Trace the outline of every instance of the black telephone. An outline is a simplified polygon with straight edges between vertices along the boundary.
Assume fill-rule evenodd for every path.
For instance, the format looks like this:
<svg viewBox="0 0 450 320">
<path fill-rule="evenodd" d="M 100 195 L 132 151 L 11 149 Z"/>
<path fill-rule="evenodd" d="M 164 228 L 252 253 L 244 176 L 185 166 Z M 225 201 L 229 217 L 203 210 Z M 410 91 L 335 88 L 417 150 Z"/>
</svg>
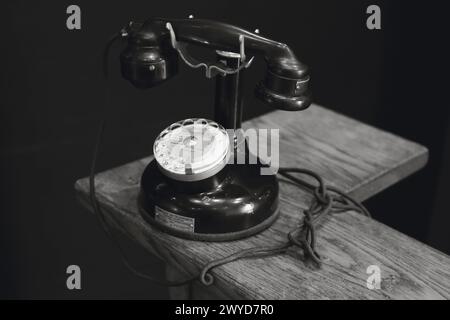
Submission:
<svg viewBox="0 0 450 320">
<path fill-rule="evenodd" d="M 265 77 L 255 88 L 255 96 L 276 109 L 294 111 L 306 109 L 311 103 L 309 91 L 309 76 L 306 66 L 299 61 L 288 46 L 232 25 L 209 20 L 152 18 L 142 23 L 132 22 L 122 30 L 122 35 L 129 42 L 120 55 L 122 76 L 138 88 L 149 88 L 162 84 L 177 74 L 179 59 L 192 68 L 204 68 L 208 78 L 216 77 L 215 121 L 204 119 L 188 119 L 176 122 L 161 132 L 154 144 L 154 158 L 142 174 L 139 204 L 143 217 L 150 223 L 169 233 L 182 237 L 196 240 L 219 241 L 231 240 L 249 236 L 266 228 L 274 222 L 278 213 L 278 181 L 276 175 L 260 175 L 261 167 L 266 166 L 260 159 L 255 163 L 237 164 L 229 159 L 236 158 L 240 151 L 248 151 L 247 143 L 233 134 L 228 134 L 225 128 L 235 130 L 240 128 L 243 102 L 242 90 L 243 74 L 254 58 L 262 56 L 268 65 Z M 217 61 L 207 63 L 197 61 L 187 51 L 186 44 L 192 44 L 216 50 Z M 199 157 L 186 159 L 180 153 L 194 151 L 199 144 L 202 148 Z"/>
</svg>

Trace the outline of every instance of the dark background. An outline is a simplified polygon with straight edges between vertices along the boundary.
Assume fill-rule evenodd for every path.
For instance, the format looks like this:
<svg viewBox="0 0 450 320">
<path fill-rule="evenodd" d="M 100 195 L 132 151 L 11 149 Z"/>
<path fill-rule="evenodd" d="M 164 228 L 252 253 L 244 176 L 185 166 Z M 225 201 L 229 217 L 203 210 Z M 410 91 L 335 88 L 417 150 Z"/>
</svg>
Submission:
<svg viewBox="0 0 450 320">
<path fill-rule="evenodd" d="M 449 120 L 447 50 L 448 38 L 444 8 L 430 2 L 392 1 L 329 1 L 321 0 L 277 1 L 129 1 L 123 2 L 101 1 L 17 1 L 1 4 L 0 17 L 2 32 L 0 103 L 1 155 L 0 298 L 167 298 L 167 290 L 150 284 L 131 275 L 121 263 L 116 250 L 106 237 L 93 216 L 75 202 L 73 184 L 76 179 L 87 175 L 105 87 L 100 70 L 101 52 L 108 37 L 131 19 L 141 20 L 153 16 L 182 17 L 193 14 L 197 17 L 221 20 L 250 29 L 260 28 L 262 34 L 289 44 L 301 60 L 311 67 L 312 86 L 316 103 L 423 144 L 430 149 L 430 159 L 426 168 L 369 200 L 366 204 L 377 219 L 444 252 L 450 253 L 449 223 L 450 133 Z M 110 118 L 98 170 L 104 170 L 150 154 L 153 140 L 160 130 L 176 120 L 195 116 L 212 117 L 213 85 L 199 72 L 187 70 L 168 83 L 153 90 L 139 91 L 120 78 L 117 46 L 111 60 L 113 99 L 108 109 Z M 252 97 L 253 84 L 263 75 L 262 63 L 257 63 L 248 71 L 245 119 L 270 110 Z M 162 276 L 162 266 L 156 263 L 142 250 L 128 243 L 133 265 Z M 70 291 L 65 288 L 66 266 L 77 263 L 82 269 L 82 291 Z M 82 30 L 69 31 L 66 27 L 66 7 L 71 4 L 80 5 L 82 12 Z M 370 31 L 365 27 L 368 4 L 378 4 L 382 11 L 382 30 Z"/>
</svg>

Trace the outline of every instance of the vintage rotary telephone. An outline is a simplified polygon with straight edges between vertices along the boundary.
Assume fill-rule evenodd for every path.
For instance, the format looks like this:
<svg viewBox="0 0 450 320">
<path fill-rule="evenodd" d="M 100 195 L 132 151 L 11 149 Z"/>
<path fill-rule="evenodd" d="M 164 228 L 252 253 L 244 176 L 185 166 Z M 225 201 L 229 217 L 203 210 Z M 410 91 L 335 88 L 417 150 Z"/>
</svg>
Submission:
<svg viewBox="0 0 450 320">
<path fill-rule="evenodd" d="M 218 22 L 199 19 L 173 19 L 153 18 L 141 23 L 131 23 L 109 41 L 104 52 L 104 74 L 107 79 L 108 53 L 112 44 L 119 38 L 127 38 L 127 45 L 120 55 L 122 76 L 136 87 L 144 89 L 160 85 L 177 74 L 180 59 L 191 68 L 204 68 L 207 78 L 216 77 L 215 110 L 214 121 L 205 119 L 187 119 L 173 123 L 159 134 L 154 143 L 154 158 L 147 166 L 142 176 L 138 207 L 145 220 L 168 233 L 188 239 L 210 241 L 228 241 L 250 236 L 270 226 L 278 215 L 279 194 L 278 181 L 276 174 L 262 175 L 260 170 L 268 165 L 261 160 L 254 162 L 249 161 L 248 143 L 237 129 L 241 128 L 243 73 L 256 57 L 263 56 L 267 65 L 265 77 L 255 88 L 255 96 L 273 108 L 290 111 L 302 110 L 310 106 L 309 77 L 306 67 L 299 62 L 288 46 L 234 26 Z M 96 195 L 95 180 L 96 162 L 106 119 L 102 119 L 96 141 L 90 174 L 90 193 L 92 205 L 106 232 L 118 246 L 125 264 L 135 274 L 153 282 L 171 286 L 180 286 L 198 278 L 205 285 L 213 284 L 213 276 L 208 272 L 214 267 L 240 259 L 284 253 L 293 246 L 302 249 L 305 256 L 320 266 L 321 258 L 315 249 L 315 226 L 329 214 L 353 210 L 369 216 L 367 209 L 360 203 L 342 191 L 326 184 L 318 174 L 305 168 L 280 168 L 277 173 L 289 181 L 312 192 L 313 200 L 307 209 L 302 210 L 303 218 L 290 230 L 286 230 L 286 242 L 268 246 L 249 248 L 210 262 L 204 266 L 199 274 L 180 281 L 161 281 L 138 271 L 129 264 L 119 244 L 111 232 Z M 197 61 L 189 55 L 186 48 L 188 43 L 216 50 L 217 61 L 209 63 Z M 244 164 L 233 161 L 243 153 L 245 157 Z M 297 176 L 304 175 L 314 180 L 315 185 Z"/>
<path fill-rule="evenodd" d="M 203 119 L 188 119 L 176 122 L 161 132 L 154 144 L 154 160 L 146 167 L 141 180 L 141 193 L 139 202 L 143 217 L 149 222 L 169 233 L 194 240 L 223 241 L 245 237 L 267 228 L 278 215 L 278 183 L 276 175 L 261 175 L 261 166 L 266 165 L 259 161 L 255 164 L 237 164 L 230 162 L 230 157 L 235 157 L 241 151 L 248 151 L 245 141 L 229 135 L 225 129 L 237 129 L 241 128 L 243 73 L 255 57 L 263 56 L 267 65 L 265 78 L 255 87 L 255 96 L 273 108 L 292 111 L 302 110 L 310 106 L 309 77 L 306 66 L 299 62 L 290 48 L 285 44 L 274 41 L 232 25 L 203 19 L 172 19 L 154 18 L 141 23 L 132 22 L 121 32 L 128 42 L 120 57 L 122 76 L 136 87 L 144 89 L 159 85 L 178 74 L 180 59 L 192 68 L 204 68 L 208 78 L 216 77 L 215 121 Z M 217 61 L 210 63 L 198 62 L 187 53 L 186 44 L 191 44 L 216 49 Z M 197 154 L 187 159 L 181 154 L 189 154 L 197 150 Z"/>
</svg>

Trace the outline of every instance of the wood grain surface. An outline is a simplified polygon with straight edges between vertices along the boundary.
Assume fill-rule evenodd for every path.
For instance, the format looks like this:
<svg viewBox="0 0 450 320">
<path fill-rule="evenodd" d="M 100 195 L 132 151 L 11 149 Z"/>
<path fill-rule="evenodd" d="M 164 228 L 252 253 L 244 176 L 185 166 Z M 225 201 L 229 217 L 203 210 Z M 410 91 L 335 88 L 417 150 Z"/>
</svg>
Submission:
<svg viewBox="0 0 450 320">
<path fill-rule="evenodd" d="M 318 229 L 318 251 L 324 259 L 324 266 L 320 270 L 302 262 L 300 253 L 294 249 L 285 254 L 265 258 L 241 260 L 213 269 L 215 283 L 208 288 L 196 282 L 195 287 L 205 298 L 296 299 L 450 299 L 450 258 L 443 254 L 383 224 L 353 212 L 347 212 L 332 216 Z M 421 168 L 427 162 L 428 150 L 417 144 L 346 117 L 314 104 L 305 111 L 293 113 L 280 111 L 273 112 L 246 122 L 245 127 L 280 128 L 280 165 L 312 169 L 322 175 L 328 184 L 341 188 L 360 200 L 364 200 Z M 280 180 L 281 215 L 272 227 L 257 235 L 243 240 L 221 243 L 189 241 L 165 234 L 150 226 L 139 216 L 136 203 L 142 171 L 152 158 L 148 157 L 98 174 L 96 184 L 100 202 L 114 225 L 150 251 L 159 256 L 169 265 L 170 277 L 174 275 L 173 270 L 189 274 L 198 273 L 202 266 L 211 260 L 228 255 L 241 249 L 284 242 L 288 231 L 300 221 L 302 209 L 306 208 L 312 199 L 309 193 L 294 186 L 284 180 Z M 365 272 L 370 265 L 379 265 L 382 280 L 380 289 L 369 290 L 365 284 L 369 275 Z M 88 197 L 89 184 L 88 178 L 78 180 L 75 185 L 80 201 L 90 209 Z"/>
</svg>

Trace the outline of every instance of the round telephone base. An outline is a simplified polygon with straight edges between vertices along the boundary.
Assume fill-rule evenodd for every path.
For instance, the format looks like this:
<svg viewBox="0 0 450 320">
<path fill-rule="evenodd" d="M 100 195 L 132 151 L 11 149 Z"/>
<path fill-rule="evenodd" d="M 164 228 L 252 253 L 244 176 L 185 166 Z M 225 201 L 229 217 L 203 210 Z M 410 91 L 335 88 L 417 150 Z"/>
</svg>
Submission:
<svg viewBox="0 0 450 320">
<path fill-rule="evenodd" d="M 248 237 L 260 232 L 273 224 L 279 214 L 278 203 L 279 186 L 276 175 L 260 175 L 261 164 L 234 165 L 230 163 L 218 174 L 199 183 L 187 182 L 180 183 L 164 176 L 159 170 L 154 159 L 144 171 L 141 181 L 141 192 L 139 198 L 139 207 L 141 214 L 146 221 L 163 231 L 182 238 L 204 241 L 229 241 Z"/>
</svg>

